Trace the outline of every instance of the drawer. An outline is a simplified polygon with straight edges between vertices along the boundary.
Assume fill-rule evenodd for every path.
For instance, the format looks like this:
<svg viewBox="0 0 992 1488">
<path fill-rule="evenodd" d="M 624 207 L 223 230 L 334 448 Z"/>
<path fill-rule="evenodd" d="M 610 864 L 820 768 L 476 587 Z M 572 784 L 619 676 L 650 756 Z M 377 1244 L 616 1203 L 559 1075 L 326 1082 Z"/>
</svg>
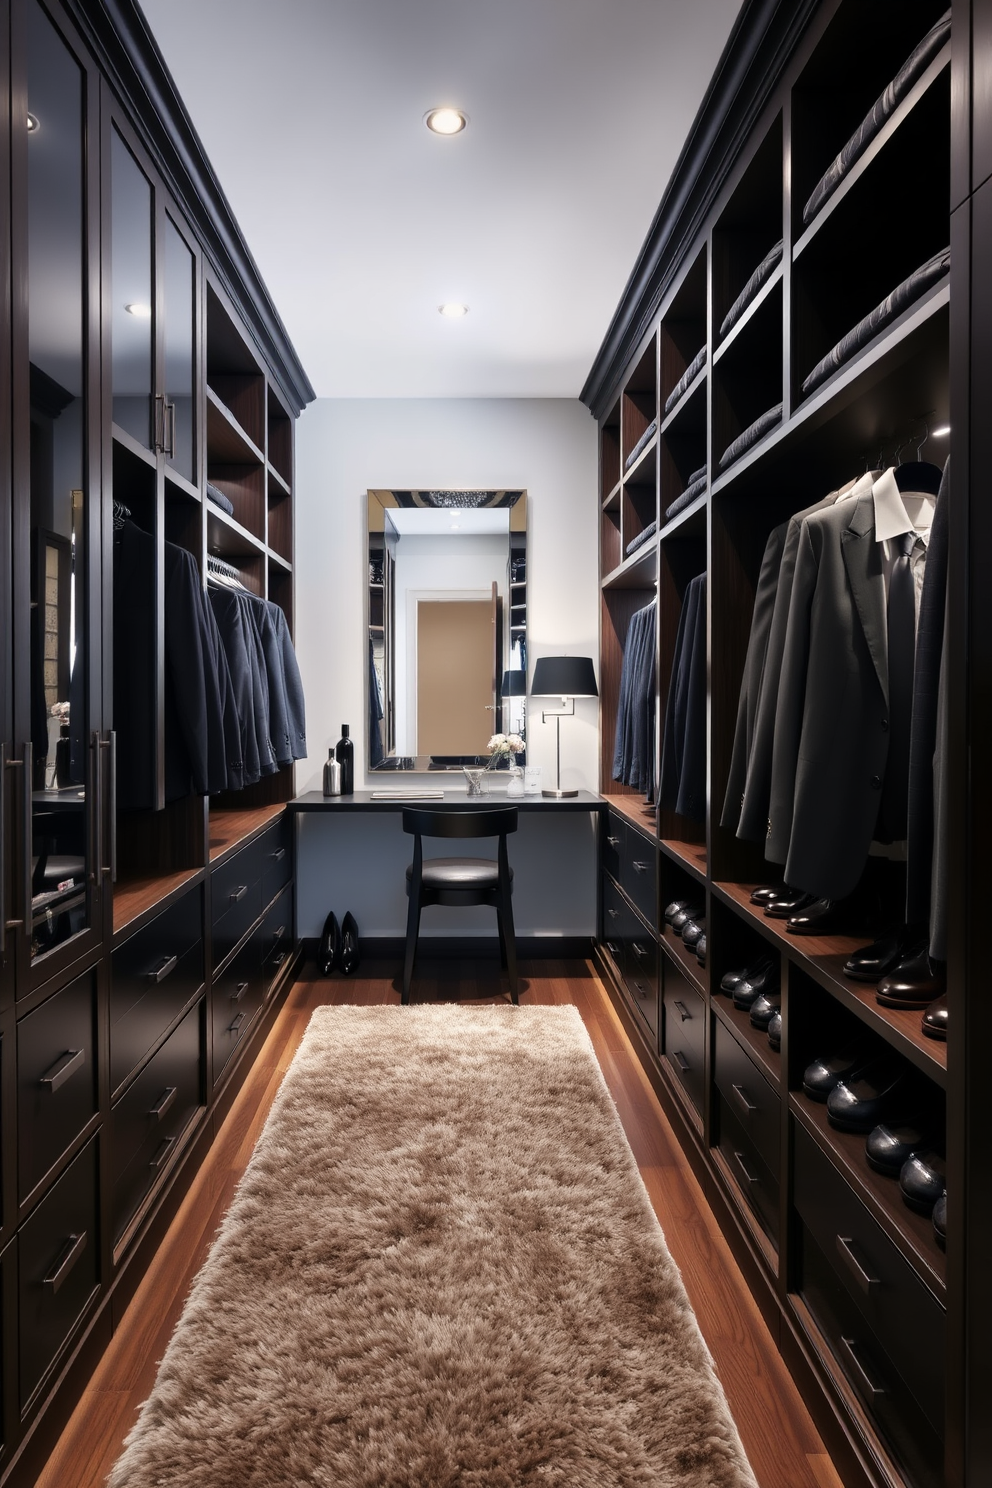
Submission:
<svg viewBox="0 0 992 1488">
<path fill-rule="evenodd" d="M 259 838 L 258 850 L 261 858 L 262 884 L 262 907 L 268 906 L 279 892 L 291 879 L 293 872 L 292 831 L 290 819 L 285 815 Z"/>
<path fill-rule="evenodd" d="M 17 1024 L 18 1191 L 21 1201 L 29 1195 L 88 1122 L 97 1110 L 97 1081 L 95 1027 L 95 972 L 89 972 L 49 999 Z"/>
<path fill-rule="evenodd" d="M 658 927 L 657 880 L 657 845 L 631 828 L 625 833 L 620 885 L 651 927 Z"/>
<path fill-rule="evenodd" d="M 112 953 L 110 1001 L 110 1054 L 111 1088 L 115 1090 L 140 1062 L 203 984 L 202 895 L 199 889 L 191 892 Z"/>
<path fill-rule="evenodd" d="M 663 954 L 661 975 L 664 1012 L 664 1053 L 674 1073 L 685 1090 L 696 1110 L 701 1114 L 703 1109 L 706 1014 L 704 1001 L 679 968 Z"/>
<path fill-rule="evenodd" d="M 942 1306 L 874 1220 L 814 1140 L 797 1124 L 795 1130 L 795 1164 L 794 1203 L 812 1240 L 833 1277 L 821 1277 L 828 1302 L 841 1287 L 873 1333 L 875 1354 L 884 1354 L 886 1375 L 896 1369 L 916 1402 L 916 1409 L 926 1415 L 937 1434 L 943 1430 L 943 1373 L 945 1314 Z M 839 1356 L 842 1364 L 849 1364 L 843 1348 Z"/>
<path fill-rule="evenodd" d="M 64 1342 L 68 1339 L 99 1283 L 99 1238 L 97 1230 L 96 1137 L 82 1151 L 21 1228 L 18 1236 L 19 1306 L 19 1394 L 22 1409 L 26 1406 Z"/>
<path fill-rule="evenodd" d="M 602 940 L 607 952 L 611 959 L 618 975 L 622 978 L 624 973 L 624 917 L 627 910 L 619 890 L 611 878 L 604 874 L 602 878 L 603 920 Z"/>
<path fill-rule="evenodd" d="M 658 948 L 653 936 L 627 907 L 624 928 L 624 980 L 629 1001 L 647 1025 L 651 1033 L 653 1047 L 657 1048 L 660 1023 L 658 975 Z"/>
<path fill-rule="evenodd" d="M 601 866 L 619 882 L 621 876 L 621 864 L 623 859 L 626 824 L 614 811 L 608 811 L 601 841 Z"/>
<path fill-rule="evenodd" d="M 264 974 L 264 991 L 266 995 L 281 971 L 287 959 L 291 954 L 294 942 L 294 892 L 291 884 L 279 896 L 266 912 L 261 929 L 261 955 Z"/>
<path fill-rule="evenodd" d="M 211 1013 L 213 1044 L 213 1076 L 215 1084 L 243 1040 L 264 1000 L 265 976 L 262 963 L 264 922 L 256 930 L 222 975 L 214 981 L 211 991 Z"/>
<path fill-rule="evenodd" d="M 781 1106 L 779 1094 L 771 1086 L 749 1056 L 719 1020 L 716 1024 L 715 1059 L 715 1081 L 723 1100 L 746 1132 L 767 1169 L 778 1179 L 780 1171 L 781 1132 L 780 1128 Z"/>
<path fill-rule="evenodd" d="M 225 862 L 211 872 L 211 918 L 214 926 L 238 904 L 243 903 L 248 889 L 254 884 L 260 886 L 262 874 L 262 848 L 264 834 L 261 838 L 254 839 Z"/>
<path fill-rule="evenodd" d="M 262 893 L 260 877 L 246 883 L 244 874 L 239 874 L 229 884 L 223 904 L 223 913 L 217 914 L 218 903 L 216 887 L 212 887 L 214 913 L 212 938 L 213 968 L 215 973 L 260 915 L 262 907 Z M 249 862 L 244 867 L 252 866 Z"/>
<path fill-rule="evenodd" d="M 721 1091 L 719 1095 L 719 1146 L 735 1181 L 768 1236 L 777 1247 L 779 1230 L 779 1183 L 777 1171 L 772 1171 L 766 1164 L 750 1133 L 736 1116 L 737 1106 L 730 1107 Z"/>
<path fill-rule="evenodd" d="M 112 1110 L 110 1123 L 111 1171 L 113 1186 L 112 1211 L 114 1236 L 117 1241 L 147 1194 L 151 1191 L 182 1134 L 202 1102 L 201 1003 L 193 1007 Z"/>
</svg>

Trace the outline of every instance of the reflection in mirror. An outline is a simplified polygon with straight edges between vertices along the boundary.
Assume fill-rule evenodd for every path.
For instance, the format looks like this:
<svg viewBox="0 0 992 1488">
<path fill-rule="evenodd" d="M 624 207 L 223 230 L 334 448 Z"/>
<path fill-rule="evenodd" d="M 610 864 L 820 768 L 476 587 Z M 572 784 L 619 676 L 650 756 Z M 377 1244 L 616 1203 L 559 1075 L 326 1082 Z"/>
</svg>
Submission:
<svg viewBox="0 0 992 1488">
<path fill-rule="evenodd" d="M 28 6 L 28 108 L 37 123 L 28 135 L 28 337 L 30 368 L 31 654 L 31 734 L 32 754 L 31 955 L 42 954 L 85 928 L 88 919 L 87 864 L 89 850 L 85 788 L 87 772 L 85 602 L 85 462 L 86 410 L 84 366 L 85 289 L 83 167 L 83 84 L 80 69 L 39 5 Z"/>
<path fill-rule="evenodd" d="M 523 732 L 523 687 L 518 679 L 526 677 L 526 493 L 522 491 L 368 491 L 368 764 L 374 770 L 445 770 L 488 761 L 487 742 L 494 732 Z"/>
</svg>

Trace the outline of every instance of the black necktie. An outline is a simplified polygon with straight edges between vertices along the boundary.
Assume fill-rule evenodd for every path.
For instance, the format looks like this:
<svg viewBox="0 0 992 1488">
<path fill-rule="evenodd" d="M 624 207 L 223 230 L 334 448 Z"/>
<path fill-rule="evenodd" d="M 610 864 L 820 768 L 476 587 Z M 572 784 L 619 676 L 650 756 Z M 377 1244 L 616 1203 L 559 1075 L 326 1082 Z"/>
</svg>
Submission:
<svg viewBox="0 0 992 1488">
<path fill-rule="evenodd" d="M 876 838 L 882 841 L 900 841 L 906 838 L 913 684 L 915 661 L 915 636 L 916 622 L 915 589 L 911 556 L 917 540 L 916 532 L 909 532 L 892 540 L 897 552 L 889 578 L 887 617 L 889 717 L 889 749 Z"/>
</svg>

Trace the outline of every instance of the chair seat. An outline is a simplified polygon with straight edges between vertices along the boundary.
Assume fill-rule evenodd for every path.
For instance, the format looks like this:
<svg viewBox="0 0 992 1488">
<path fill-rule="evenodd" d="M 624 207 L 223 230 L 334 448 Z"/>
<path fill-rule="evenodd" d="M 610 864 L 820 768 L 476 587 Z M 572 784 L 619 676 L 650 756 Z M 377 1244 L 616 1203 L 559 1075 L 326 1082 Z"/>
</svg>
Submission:
<svg viewBox="0 0 992 1488">
<path fill-rule="evenodd" d="M 493 860 L 470 858 L 436 858 L 423 860 L 422 882 L 425 889 L 459 888 L 464 889 L 495 889 L 498 884 L 498 863 Z M 413 870 L 411 864 L 406 871 L 407 884 L 411 883 Z M 512 880 L 513 874 L 512 867 L 509 871 Z"/>
</svg>

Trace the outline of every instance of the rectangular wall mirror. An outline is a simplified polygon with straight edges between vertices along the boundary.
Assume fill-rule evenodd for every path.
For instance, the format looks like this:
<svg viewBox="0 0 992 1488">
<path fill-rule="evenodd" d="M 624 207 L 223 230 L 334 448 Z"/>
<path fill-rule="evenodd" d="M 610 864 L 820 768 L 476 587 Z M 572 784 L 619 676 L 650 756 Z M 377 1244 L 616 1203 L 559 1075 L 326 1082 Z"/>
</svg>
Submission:
<svg viewBox="0 0 992 1488">
<path fill-rule="evenodd" d="M 438 771 L 487 762 L 488 739 L 494 732 L 523 732 L 527 661 L 526 620 L 526 492 L 521 490 L 368 490 L 368 654 L 366 666 L 367 760 L 375 771 Z"/>
</svg>

